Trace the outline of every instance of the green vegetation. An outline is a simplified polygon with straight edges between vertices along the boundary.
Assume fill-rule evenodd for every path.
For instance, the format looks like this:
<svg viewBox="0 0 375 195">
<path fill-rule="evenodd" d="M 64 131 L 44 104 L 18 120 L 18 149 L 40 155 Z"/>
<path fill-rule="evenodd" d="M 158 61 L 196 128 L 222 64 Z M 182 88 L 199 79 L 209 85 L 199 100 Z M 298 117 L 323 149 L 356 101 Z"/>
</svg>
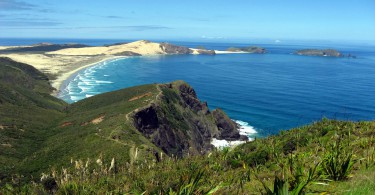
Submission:
<svg viewBox="0 0 375 195">
<path fill-rule="evenodd" d="M 375 122 L 356 122 L 325 120 L 307 126 L 286 131 L 282 131 L 279 135 L 272 136 L 244 144 L 233 149 L 226 149 L 219 151 L 213 151 L 206 155 L 188 156 L 182 159 L 162 155 L 159 163 L 154 159 L 146 159 L 137 155 L 137 148 L 133 149 L 132 160 L 117 160 L 116 158 L 105 160 L 102 156 L 92 159 L 81 160 L 71 159 L 62 167 L 53 167 L 42 175 L 41 182 L 30 184 L 18 185 L 14 183 L 4 186 L 2 190 L 5 193 L 27 192 L 31 193 L 55 191 L 59 194 L 74 193 L 97 193 L 168 194 L 208 194 L 214 192 L 220 194 L 299 194 L 308 193 L 371 194 L 375 187 L 375 162 L 374 157 L 375 137 Z M 355 155 L 351 155 L 352 169 L 340 172 L 346 177 L 336 177 L 325 170 L 330 164 L 324 164 L 325 161 L 330 162 L 330 156 L 341 156 L 334 166 L 345 167 L 348 155 L 351 151 Z M 296 140 L 294 149 L 285 146 L 290 144 L 290 140 Z M 257 161 L 255 157 L 262 157 L 268 160 Z M 259 155 L 259 151 L 265 151 L 266 155 Z"/>
<path fill-rule="evenodd" d="M 188 152 L 182 159 L 171 154 L 167 156 L 163 148 L 157 147 L 153 140 L 143 134 L 134 127 L 136 122 L 134 116 L 141 109 L 147 114 L 157 112 L 166 120 L 158 125 L 170 124 L 166 130 L 174 131 L 177 144 L 180 138 L 199 135 L 184 132 L 203 122 L 193 123 L 199 119 L 204 122 L 200 129 L 208 125 L 212 125 L 215 120 L 205 105 L 198 101 L 192 88 L 182 81 L 174 82 L 175 86 L 154 84 L 135 87 L 103 94 L 69 105 L 49 95 L 52 90 L 46 77 L 34 68 L 5 58 L 0 58 L 0 194 L 126 194 L 302 194 L 306 193 L 371 194 L 375 189 L 375 121 L 361 122 L 339 121 L 325 119 L 307 126 L 281 132 L 275 135 L 249 142 L 232 149 L 213 150 L 203 155 L 192 155 Z M 146 131 L 152 130 L 153 120 L 144 127 Z M 179 104 L 184 101 L 190 104 Z"/>
</svg>

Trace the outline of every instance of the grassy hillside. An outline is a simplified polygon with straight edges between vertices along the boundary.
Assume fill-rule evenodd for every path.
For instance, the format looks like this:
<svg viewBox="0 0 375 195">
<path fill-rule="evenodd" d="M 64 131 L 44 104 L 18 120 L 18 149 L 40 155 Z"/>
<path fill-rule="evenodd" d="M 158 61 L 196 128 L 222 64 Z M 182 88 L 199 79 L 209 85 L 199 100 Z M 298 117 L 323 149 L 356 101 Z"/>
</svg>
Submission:
<svg viewBox="0 0 375 195">
<path fill-rule="evenodd" d="M 49 95 L 52 89 L 49 84 L 47 79 L 42 73 L 30 66 L 25 64 L 15 62 L 7 58 L 0 58 L 0 148 L 0 179 L 3 179 L 7 175 L 16 171 L 17 166 L 24 157 L 33 153 L 39 148 L 45 137 L 54 134 L 49 130 L 52 125 L 64 115 L 62 111 L 67 104 Z"/>
<path fill-rule="evenodd" d="M 205 194 L 209 193 L 220 194 L 311 194 L 371 194 L 375 189 L 375 155 L 374 151 L 375 143 L 375 122 L 357 122 L 325 120 L 303 127 L 281 132 L 277 135 L 253 141 L 242 145 L 234 149 L 225 149 L 204 155 L 187 156 L 181 159 L 166 156 L 162 156 L 160 161 L 144 159 L 133 152 L 131 161 L 114 158 L 105 160 L 100 154 L 96 158 L 84 159 L 74 158 L 63 167 L 55 167 L 43 175 L 42 183 L 28 184 L 20 187 L 8 185 L 2 189 L 4 193 L 25 192 L 31 193 L 54 192 L 61 194 L 119 193 L 144 194 Z"/>
<path fill-rule="evenodd" d="M 40 151 L 25 159 L 22 172 L 27 172 L 37 176 L 51 165 L 65 165 L 69 164 L 71 159 L 97 157 L 101 155 L 106 160 L 115 157 L 125 162 L 130 160 L 130 154 L 137 146 L 142 158 L 149 158 L 147 157 L 154 154 L 151 152 L 158 149 L 131 125 L 128 114 L 135 109 L 147 105 L 148 103 L 145 98 L 137 101 L 127 101 L 138 94 L 151 93 L 153 94 L 147 98 L 154 98 L 158 93 L 156 85 L 145 85 L 109 93 L 104 95 L 100 95 L 72 105 L 67 109 L 65 117 L 59 121 L 56 127 L 52 128 L 55 134 L 47 139 L 43 144 Z"/>
</svg>

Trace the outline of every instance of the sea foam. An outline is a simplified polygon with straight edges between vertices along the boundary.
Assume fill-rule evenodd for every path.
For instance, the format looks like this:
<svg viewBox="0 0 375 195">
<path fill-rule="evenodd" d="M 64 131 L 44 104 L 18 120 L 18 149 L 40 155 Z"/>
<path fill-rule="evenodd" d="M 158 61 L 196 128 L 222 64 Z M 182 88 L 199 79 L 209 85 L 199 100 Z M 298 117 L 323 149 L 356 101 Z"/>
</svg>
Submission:
<svg viewBox="0 0 375 195">
<path fill-rule="evenodd" d="M 248 137 L 248 141 L 253 141 L 254 139 L 254 135 L 258 133 L 257 132 L 253 126 L 249 125 L 249 123 L 243 121 L 237 120 L 232 120 L 237 123 L 239 127 L 239 131 L 240 135 L 245 135 Z M 211 144 L 218 148 L 232 147 L 243 143 L 246 143 L 246 141 L 235 141 L 219 140 L 215 138 L 213 138 L 211 142 Z"/>
</svg>

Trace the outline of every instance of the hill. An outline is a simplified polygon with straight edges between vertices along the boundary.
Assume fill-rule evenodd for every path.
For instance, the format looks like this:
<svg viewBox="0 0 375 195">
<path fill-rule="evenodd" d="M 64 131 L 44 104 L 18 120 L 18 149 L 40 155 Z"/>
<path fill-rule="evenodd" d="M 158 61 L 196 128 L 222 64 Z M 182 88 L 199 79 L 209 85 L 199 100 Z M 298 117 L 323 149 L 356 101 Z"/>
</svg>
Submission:
<svg viewBox="0 0 375 195">
<path fill-rule="evenodd" d="M 43 43 L 27 46 L 10 47 L 5 49 L 0 49 L 0 54 L 15 53 L 41 53 L 54 51 L 69 48 L 74 48 L 89 47 L 88 45 L 78 44 L 73 44 L 75 43 L 69 44 L 61 44 Z"/>
<path fill-rule="evenodd" d="M 25 156 L 31 155 L 40 148 L 40 144 L 43 142 L 44 138 L 52 134 L 50 128 L 59 118 L 64 116 L 63 109 L 67 104 L 60 100 L 49 95 L 52 90 L 45 75 L 31 66 L 13 61 L 8 58 L 0 58 L 0 149 L 0 178 L 3 179 L 7 175 L 15 172 L 17 164 L 24 159 Z"/>
</svg>

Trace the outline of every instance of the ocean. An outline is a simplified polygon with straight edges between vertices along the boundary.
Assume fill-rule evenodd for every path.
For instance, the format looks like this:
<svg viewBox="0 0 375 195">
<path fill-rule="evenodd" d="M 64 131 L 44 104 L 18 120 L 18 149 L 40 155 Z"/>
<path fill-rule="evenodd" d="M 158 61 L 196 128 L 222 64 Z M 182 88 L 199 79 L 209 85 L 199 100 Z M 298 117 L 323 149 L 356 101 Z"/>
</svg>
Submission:
<svg viewBox="0 0 375 195">
<path fill-rule="evenodd" d="M 281 43 L 275 44 L 255 44 L 267 49 L 267 54 L 220 54 L 212 56 L 206 55 L 173 55 L 130 57 L 103 62 L 96 65 L 80 71 L 67 81 L 59 97 L 70 103 L 102 93 L 142 84 L 153 83 L 164 83 L 176 80 L 185 80 L 194 88 L 202 101 L 207 101 L 210 108 L 222 108 L 232 119 L 237 121 L 246 128 L 257 132 L 254 136 L 261 137 L 277 133 L 280 131 L 308 124 L 323 118 L 358 121 L 359 120 L 375 120 L 375 47 L 368 45 L 320 43 L 297 43 L 291 44 Z M 292 54 L 295 50 L 308 48 L 331 48 L 336 49 L 345 54 L 355 55 L 357 58 L 339 57 L 317 57 L 301 56 Z M 209 49 L 223 50 L 232 46 L 238 47 L 252 45 L 250 44 L 228 43 L 199 43 L 171 42 L 176 44 L 191 47 L 204 46 Z M 109 44 L 117 41 L 99 40 L 95 44 L 91 41 L 91 45 Z M 90 42 L 61 40 L 61 42 L 76 42 L 89 44 Z"/>
</svg>

